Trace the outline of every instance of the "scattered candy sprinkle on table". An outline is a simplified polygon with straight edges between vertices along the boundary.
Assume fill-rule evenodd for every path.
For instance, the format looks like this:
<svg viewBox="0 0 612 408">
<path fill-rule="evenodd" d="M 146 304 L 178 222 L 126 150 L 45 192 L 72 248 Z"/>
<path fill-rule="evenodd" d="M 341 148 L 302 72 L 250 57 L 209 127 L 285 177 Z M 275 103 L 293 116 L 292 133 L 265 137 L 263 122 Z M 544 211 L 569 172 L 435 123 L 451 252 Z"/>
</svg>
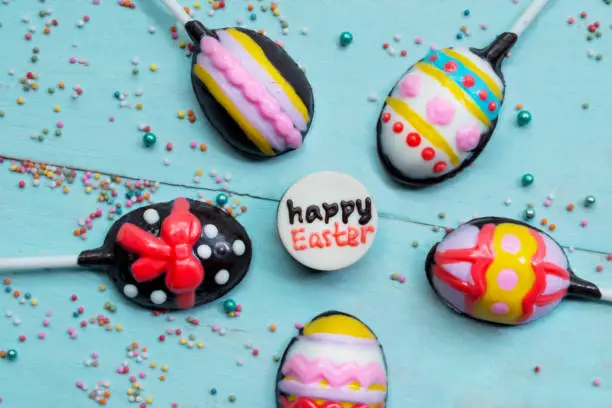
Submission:
<svg viewBox="0 0 612 408">
<path fill-rule="evenodd" d="M 611 0 L 552 1 L 504 63 L 508 92 L 495 135 L 471 170 L 430 189 L 411 190 L 392 181 L 376 157 L 376 120 L 389 89 L 418 58 L 441 46 L 480 47 L 521 13 L 530 0 L 396 1 L 378 5 L 362 0 L 334 0 L 321 7 L 305 0 L 183 1 L 189 13 L 211 27 L 242 26 L 264 33 L 287 50 L 309 76 L 318 112 L 301 149 L 266 161 L 249 160 L 226 143 L 203 114 L 194 95 L 188 75 L 195 48 L 179 22 L 156 0 L 0 0 L 0 257 L 70 255 L 99 244 L 112 223 L 131 210 L 183 196 L 216 206 L 242 223 L 253 241 L 253 262 L 247 278 L 229 294 L 206 306 L 179 312 L 147 311 L 135 306 L 115 291 L 106 274 L 70 270 L 0 273 L 0 408 L 61 407 L 233 407 L 264 408 L 275 406 L 274 387 L 282 352 L 304 323 L 327 309 L 352 313 L 370 324 L 385 348 L 389 374 L 388 407 L 604 407 L 612 378 L 607 358 L 612 309 L 568 300 L 558 307 L 563 310 L 532 324 L 506 329 L 459 318 L 436 299 L 422 271 L 429 248 L 459 224 L 477 216 L 494 215 L 519 219 L 550 234 L 565 248 L 573 267 L 582 277 L 612 287 L 612 223 L 609 213 L 612 140 L 609 136 L 610 53 L 612 33 Z M 362 182 L 375 200 L 379 218 L 377 239 L 366 256 L 347 270 L 314 274 L 298 265 L 285 251 L 276 233 L 277 205 L 285 190 L 301 178 L 316 171 L 342 171 Z M 414 134 L 405 143 L 418 143 Z"/>
</svg>

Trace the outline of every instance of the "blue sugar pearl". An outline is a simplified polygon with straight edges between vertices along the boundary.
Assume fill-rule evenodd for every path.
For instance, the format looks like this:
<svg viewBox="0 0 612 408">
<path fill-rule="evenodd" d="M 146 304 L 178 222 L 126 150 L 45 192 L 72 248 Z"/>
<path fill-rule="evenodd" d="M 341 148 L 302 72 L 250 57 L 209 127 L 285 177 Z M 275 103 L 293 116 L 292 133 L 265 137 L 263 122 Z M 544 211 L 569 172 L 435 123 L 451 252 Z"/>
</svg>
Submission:
<svg viewBox="0 0 612 408">
<path fill-rule="evenodd" d="M 470 15 L 470 11 L 471 10 L 467 9 L 465 10 L 464 10 L 463 14 L 465 15 L 463 16 L 468 16 Z"/>
<path fill-rule="evenodd" d="M 221 207 L 225 206 L 228 202 L 229 201 L 229 197 L 228 195 L 224 193 L 221 193 L 217 195 L 216 199 L 217 205 Z"/>
<path fill-rule="evenodd" d="M 249 17 L 251 21 L 255 21 L 257 19 L 257 15 L 255 13 L 251 13 Z"/>
<path fill-rule="evenodd" d="M 5 289 L 6 294 L 7 293 L 11 293 L 12 290 L 11 287 L 7 286 Z"/>
<path fill-rule="evenodd" d="M 29 292 L 27 294 L 26 292 L 24 296 L 25 298 L 27 300 L 31 299 L 31 295 Z"/>
<path fill-rule="evenodd" d="M 459 41 L 460 40 L 463 38 L 463 34 L 461 33 L 457 33 L 456 37 Z"/>
<path fill-rule="evenodd" d="M 349 45 L 353 42 L 353 36 L 350 32 L 344 31 L 346 32 L 341 33 L 339 40 L 342 47 L 345 47 Z"/>
<path fill-rule="evenodd" d="M 150 132 L 148 132 L 143 135 L 143 142 L 146 148 L 147 147 L 151 147 L 156 144 L 157 139 L 156 135 Z"/>
<path fill-rule="evenodd" d="M 223 304 L 225 312 L 227 313 L 234 312 L 236 309 L 236 302 L 232 299 L 226 299 Z"/>
<path fill-rule="evenodd" d="M 136 196 L 139 197 L 143 194 L 142 193 L 141 190 L 136 190 L 135 193 Z"/>
<path fill-rule="evenodd" d="M 121 215 L 122 214 L 122 210 L 121 208 L 117 208 L 115 212 L 117 215 Z"/>
<path fill-rule="evenodd" d="M 133 197 L 134 193 L 132 191 L 128 191 L 125 196 L 126 196 L 127 199 L 131 199 Z"/>
<path fill-rule="evenodd" d="M 76 312 L 73 312 L 73 317 L 77 318 L 78 316 L 79 318 L 79 314 L 78 311 L 74 311 Z"/>
<path fill-rule="evenodd" d="M 121 93 L 119 91 L 115 91 L 113 94 L 113 95 L 116 99 L 120 99 Z"/>
<path fill-rule="evenodd" d="M 526 187 L 532 185 L 535 179 L 534 177 L 531 173 L 527 173 L 522 176 L 521 181 L 522 185 Z"/>
<path fill-rule="evenodd" d="M 217 393 L 217 392 L 216 388 L 212 388 L 210 391 L 211 396 L 212 395 L 216 395 Z"/>
</svg>

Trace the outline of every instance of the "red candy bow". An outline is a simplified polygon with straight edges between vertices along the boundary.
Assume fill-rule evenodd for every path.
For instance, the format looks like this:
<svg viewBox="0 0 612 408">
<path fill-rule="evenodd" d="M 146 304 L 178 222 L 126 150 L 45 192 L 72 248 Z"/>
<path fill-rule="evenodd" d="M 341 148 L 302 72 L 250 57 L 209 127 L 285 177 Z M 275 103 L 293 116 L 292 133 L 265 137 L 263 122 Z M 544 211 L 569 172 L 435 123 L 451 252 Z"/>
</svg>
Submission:
<svg viewBox="0 0 612 408">
<path fill-rule="evenodd" d="M 188 201 L 184 198 L 179 198 L 174 201 L 171 214 L 162 222 L 160 239 L 135 225 L 127 223 L 121 226 L 117 235 L 117 242 L 127 250 L 141 256 L 131 267 L 132 275 L 137 282 L 144 282 L 153 280 L 165 272 L 165 284 L 169 291 L 176 295 L 177 306 L 182 309 L 192 308 L 195 303 L 195 291 L 204 280 L 204 268 L 200 262 L 195 256 L 192 248 L 200 236 L 202 227 L 200 221 L 189 210 L 190 206 Z"/>
</svg>

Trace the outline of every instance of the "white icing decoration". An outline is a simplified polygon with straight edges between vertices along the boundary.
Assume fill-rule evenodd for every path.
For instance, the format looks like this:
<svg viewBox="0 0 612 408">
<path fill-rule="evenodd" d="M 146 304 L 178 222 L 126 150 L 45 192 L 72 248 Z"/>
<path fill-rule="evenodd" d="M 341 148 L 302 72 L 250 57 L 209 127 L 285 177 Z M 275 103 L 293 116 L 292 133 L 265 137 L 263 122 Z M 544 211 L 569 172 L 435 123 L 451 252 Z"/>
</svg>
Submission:
<svg viewBox="0 0 612 408">
<path fill-rule="evenodd" d="M 135 285 L 129 284 L 128 284 L 124 286 L 123 291 L 124 295 L 129 298 L 134 298 L 139 295 L 137 294 L 139 293 L 138 289 Z"/>
<path fill-rule="evenodd" d="M 343 269 L 357 262 L 366 254 L 373 242 L 378 228 L 378 218 L 375 203 L 368 191 L 361 183 L 349 175 L 337 172 L 318 172 L 305 177 L 298 181 L 284 194 L 278 207 L 277 226 L 281 240 L 287 251 L 300 263 L 312 269 L 326 271 Z M 357 209 L 356 200 L 361 200 L 360 210 L 365 213 L 366 207 L 366 199 L 370 199 L 371 218 L 364 226 L 359 223 L 361 217 Z M 341 201 L 355 202 L 355 208 L 348 218 L 348 224 L 343 223 Z M 296 215 L 293 224 L 290 223 L 288 200 L 292 200 L 293 208 L 301 207 L 302 223 Z M 325 220 L 326 212 L 321 204 L 338 205 L 338 213 L 330 217 L 327 224 Z M 312 207 L 311 215 L 317 207 L 322 219 L 314 219 L 311 223 L 307 222 L 308 207 Z M 352 241 L 355 245 L 339 245 L 347 242 L 348 230 L 353 234 Z M 338 238 L 334 237 L 336 225 L 338 225 Z"/>
<path fill-rule="evenodd" d="M 224 269 L 222 269 L 217 272 L 215 276 L 215 282 L 219 285 L 225 285 L 228 281 L 230 276 L 228 271 Z"/>
<path fill-rule="evenodd" d="M 153 304 L 160 305 L 166 302 L 167 298 L 167 294 L 164 291 L 158 290 L 151 292 L 150 299 Z"/>
<path fill-rule="evenodd" d="M 218 234 L 218 230 L 216 226 L 212 224 L 208 224 L 204 226 L 204 230 L 203 231 L 205 236 L 211 239 L 215 238 Z"/>
<path fill-rule="evenodd" d="M 160 219 L 160 217 L 158 211 L 152 208 L 146 210 L 143 214 L 143 219 L 149 224 L 156 224 Z"/>
<path fill-rule="evenodd" d="M 207 245 L 199 245 L 197 249 L 197 253 L 200 258 L 204 260 L 209 259 L 212 253 L 212 252 L 211 248 Z"/>
<path fill-rule="evenodd" d="M 287 359 L 296 354 L 300 354 L 311 360 L 318 358 L 323 358 L 328 359 L 339 365 L 346 362 L 353 361 L 358 364 L 365 365 L 371 363 L 377 363 L 384 366 L 384 362 L 382 355 L 378 346 L 366 347 L 360 344 L 351 345 L 351 344 L 336 343 L 328 341 L 311 341 L 303 337 L 299 337 L 290 349 L 287 355 Z M 338 336 L 342 338 L 347 336 Z M 333 338 L 332 334 L 329 338 Z"/>
<path fill-rule="evenodd" d="M 416 97 L 402 97 L 399 85 L 406 76 L 402 77 L 393 90 L 390 96 L 401 100 L 409 105 L 422 118 L 427 121 L 427 104 L 436 97 L 450 101 L 456 106 L 456 113 L 452 123 L 443 126 L 431 125 L 445 139 L 459 159 L 459 165 L 453 165 L 446 153 L 434 147 L 423 135 L 418 132 L 401 116 L 389 105 L 385 105 L 383 114 L 388 113 L 392 116 L 389 121 L 382 124 L 380 137 L 381 149 L 394 168 L 407 177 L 414 179 L 438 178 L 454 170 L 471 157 L 473 153 L 462 151 L 458 148 L 456 141 L 457 131 L 471 125 L 476 126 L 482 134 L 490 130 L 462 104 L 456 99 L 452 93 L 434 78 L 418 69 L 413 67 L 407 74 L 418 75 L 422 80 L 422 88 Z M 501 80 L 495 73 L 489 64 L 466 49 L 452 49 L 467 58 L 487 74 L 499 87 L 503 94 L 503 85 Z M 421 137 L 421 144 L 415 147 L 410 147 L 406 142 L 406 136 L 411 132 L 419 133 Z M 425 161 L 420 154 L 425 147 L 432 147 L 436 153 L 434 159 Z M 447 165 L 446 170 L 436 174 L 433 169 L 435 164 L 443 160 Z M 396 122 L 401 122 L 404 127 L 401 133 L 395 133 L 392 126 Z"/>
<path fill-rule="evenodd" d="M 246 249 L 245 243 L 241 240 L 235 240 L 232 245 L 232 249 L 235 255 L 240 256 L 241 256 L 245 253 Z"/>
</svg>

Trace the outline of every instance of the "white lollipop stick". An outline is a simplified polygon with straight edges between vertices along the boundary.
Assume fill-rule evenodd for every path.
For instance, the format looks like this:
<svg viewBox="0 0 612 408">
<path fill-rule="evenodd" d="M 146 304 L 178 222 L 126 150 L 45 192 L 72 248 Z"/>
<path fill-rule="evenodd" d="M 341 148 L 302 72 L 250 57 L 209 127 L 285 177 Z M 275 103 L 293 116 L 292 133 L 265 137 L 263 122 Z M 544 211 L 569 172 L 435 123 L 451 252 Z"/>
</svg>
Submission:
<svg viewBox="0 0 612 408">
<path fill-rule="evenodd" d="M 69 268 L 78 267 L 78 256 L 67 255 L 69 256 L 58 256 L 36 257 L 14 258 L 10 258 L 0 259 L 0 271 L 9 270 L 9 271 L 35 269 L 62 268 Z"/>
<path fill-rule="evenodd" d="M 612 289 L 601 289 L 600 287 L 601 296 L 601 300 L 607 302 L 612 302 Z"/>
<path fill-rule="evenodd" d="M 523 33 L 523 32 L 538 15 L 550 0 L 533 0 L 529 7 L 526 9 L 513 26 L 509 31 L 519 36 Z"/>
<path fill-rule="evenodd" d="M 184 8 L 175 0 L 161 0 L 162 2 L 175 17 L 184 25 L 193 20 L 189 14 L 185 12 Z"/>
</svg>

